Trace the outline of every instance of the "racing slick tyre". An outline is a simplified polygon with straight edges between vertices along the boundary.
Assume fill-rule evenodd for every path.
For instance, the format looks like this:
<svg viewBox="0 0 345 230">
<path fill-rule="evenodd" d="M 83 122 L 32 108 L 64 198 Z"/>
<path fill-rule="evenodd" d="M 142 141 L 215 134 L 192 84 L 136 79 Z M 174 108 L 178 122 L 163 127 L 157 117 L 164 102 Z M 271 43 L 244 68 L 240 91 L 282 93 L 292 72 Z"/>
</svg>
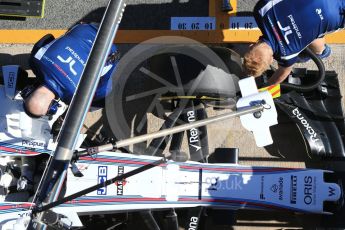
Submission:
<svg viewBox="0 0 345 230">
<path fill-rule="evenodd" d="M 110 129 L 116 139 L 124 139 L 129 137 L 147 133 L 148 127 L 152 125 L 147 118 L 150 114 L 154 114 L 160 119 L 164 121 L 167 119 L 166 108 L 168 104 L 164 101 L 164 97 L 177 97 L 178 101 L 180 96 L 186 99 L 193 99 L 203 96 L 212 98 L 227 97 L 235 97 L 238 90 L 236 85 L 238 77 L 229 70 L 228 66 L 237 65 L 233 68 L 237 74 L 241 74 L 241 66 L 239 62 L 239 56 L 234 55 L 228 49 L 219 47 L 214 49 L 216 52 L 204 45 L 190 39 L 178 37 L 160 37 L 138 45 L 132 49 L 122 57 L 112 77 L 112 92 L 106 99 L 106 103 L 105 110 Z M 131 148 L 129 152 L 135 152 L 135 154 L 147 154 L 155 149 L 148 150 L 146 143 Z M 204 74 L 205 78 L 196 81 L 201 72 L 209 67 L 222 75 Z M 186 107 L 191 100 L 183 100 L 182 107 Z M 224 63 L 230 59 L 233 63 Z M 172 111 L 176 108 L 169 108 L 168 112 Z M 218 54 L 222 54 L 222 59 Z"/>
</svg>

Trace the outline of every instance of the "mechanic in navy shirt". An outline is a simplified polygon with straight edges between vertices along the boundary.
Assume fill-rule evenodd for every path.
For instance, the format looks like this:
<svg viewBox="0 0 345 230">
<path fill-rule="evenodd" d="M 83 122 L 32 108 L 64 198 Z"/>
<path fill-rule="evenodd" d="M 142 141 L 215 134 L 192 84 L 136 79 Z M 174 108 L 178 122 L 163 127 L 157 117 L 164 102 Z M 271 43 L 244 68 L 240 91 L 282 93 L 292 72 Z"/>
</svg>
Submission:
<svg viewBox="0 0 345 230">
<path fill-rule="evenodd" d="M 69 104 L 73 96 L 90 52 L 98 30 L 98 24 L 77 24 L 61 37 L 54 40 L 40 48 L 36 53 L 32 54 L 31 62 L 39 80 L 39 85 L 32 90 L 25 93 L 25 103 L 24 107 L 28 115 L 38 117 L 56 112 L 57 100 L 60 100 L 67 104 Z M 118 56 L 117 47 L 113 45 L 105 65 L 102 71 L 101 78 L 94 97 L 94 101 L 103 99 L 111 89 L 111 84 L 109 81 L 118 61 Z"/>
<path fill-rule="evenodd" d="M 307 46 L 322 58 L 328 57 L 331 52 L 330 47 L 325 44 L 324 35 L 338 30 L 344 28 L 345 0 L 307 0 L 303 1 L 299 0 L 259 0 L 254 9 L 254 16 L 259 28 L 263 35 L 256 44 L 252 45 L 244 57 L 244 69 L 248 75 L 256 77 L 261 76 L 263 72 L 267 70 L 275 58 L 280 66 L 269 80 L 268 84 L 278 84 L 285 80 L 291 72 L 293 64 L 300 61 L 298 56 Z"/>
</svg>

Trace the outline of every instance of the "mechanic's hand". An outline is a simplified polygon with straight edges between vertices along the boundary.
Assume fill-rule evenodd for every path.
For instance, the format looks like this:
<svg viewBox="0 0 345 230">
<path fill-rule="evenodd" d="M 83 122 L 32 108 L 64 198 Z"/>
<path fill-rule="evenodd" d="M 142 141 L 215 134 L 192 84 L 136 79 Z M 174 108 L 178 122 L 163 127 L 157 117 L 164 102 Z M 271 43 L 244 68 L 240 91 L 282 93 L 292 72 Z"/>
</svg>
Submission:
<svg viewBox="0 0 345 230">
<path fill-rule="evenodd" d="M 33 192 L 33 183 L 26 178 L 25 176 L 22 176 L 18 179 L 17 184 L 17 191 L 24 191 Z"/>
</svg>

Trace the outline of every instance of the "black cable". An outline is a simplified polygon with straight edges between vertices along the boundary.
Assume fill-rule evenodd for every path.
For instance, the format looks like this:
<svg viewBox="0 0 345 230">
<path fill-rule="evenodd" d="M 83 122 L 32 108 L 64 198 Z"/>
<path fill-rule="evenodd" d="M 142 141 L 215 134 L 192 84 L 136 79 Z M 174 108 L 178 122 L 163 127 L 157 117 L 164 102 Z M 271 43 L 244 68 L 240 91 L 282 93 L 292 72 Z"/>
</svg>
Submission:
<svg viewBox="0 0 345 230">
<path fill-rule="evenodd" d="M 326 72 L 325 69 L 325 67 L 320 57 L 314 53 L 311 49 L 307 47 L 303 52 L 307 54 L 314 62 L 317 66 L 319 70 L 318 78 L 313 82 L 308 84 L 302 85 L 297 85 L 285 82 L 281 83 L 281 88 L 285 90 L 294 90 L 298 92 L 303 92 L 301 93 L 309 92 L 315 89 L 324 81 Z"/>
</svg>

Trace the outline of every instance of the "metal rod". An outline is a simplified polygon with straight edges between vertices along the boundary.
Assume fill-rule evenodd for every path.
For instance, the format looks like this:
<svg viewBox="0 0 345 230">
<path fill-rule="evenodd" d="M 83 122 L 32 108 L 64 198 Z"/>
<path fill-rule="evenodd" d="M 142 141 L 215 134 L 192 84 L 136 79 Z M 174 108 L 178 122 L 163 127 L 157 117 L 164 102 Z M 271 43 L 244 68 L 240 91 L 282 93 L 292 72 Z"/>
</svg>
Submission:
<svg viewBox="0 0 345 230">
<path fill-rule="evenodd" d="M 58 143 L 55 153 L 39 189 L 38 196 L 34 202 L 37 204 L 44 202 L 49 203 L 58 199 L 58 196 L 63 185 L 63 177 L 73 155 L 73 151 L 75 147 L 82 125 L 84 121 L 89 107 L 91 103 L 99 81 L 103 67 L 105 63 L 119 25 L 125 5 L 125 0 L 110 0 L 106 11 L 102 21 L 89 57 L 79 83 L 68 112 L 61 133 L 61 137 Z M 42 217 L 39 216 L 36 219 L 39 223 Z M 43 229 L 45 227 L 39 227 L 39 229 Z"/>
<path fill-rule="evenodd" d="M 193 128 L 197 128 L 213 123 L 225 120 L 231 118 L 257 112 L 263 111 L 265 105 L 257 105 L 247 108 L 243 108 L 239 111 L 227 113 L 187 124 L 181 125 L 163 130 L 127 139 L 118 141 L 114 144 L 109 144 L 98 146 L 88 148 L 82 151 L 76 151 L 74 157 L 76 159 L 83 156 L 92 155 L 105 151 L 109 151 L 115 148 L 119 148 L 124 147 L 143 142 L 149 140 L 153 140 L 157 138 L 165 137 L 170 135 L 182 132 Z"/>
<path fill-rule="evenodd" d="M 37 213 L 45 211 L 62 204 L 75 199 L 82 196 L 95 191 L 99 189 L 110 185 L 116 182 L 117 181 L 122 181 L 130 177 L 138 174 L 160 165 L 166 162 L 167 160 L 166 158 L 162 158 L 158 160 L 151 163 L 149 163 L 140 167 L 126 173 L 115 177 L 108 180 L 85 189 L 78 192 L 65 197 L 61 199 L 48 204 L 43 206 L 39 206 L 34 209 L 32 212 Z"/>
<path fill-rule="evenodd" d="M 166 136 L 185 131 L 190 129 L 195 128 L 201 127 L 209 124 L 222 121 L 231 118 L 261 111 L 265 110 L 263 105 L 258 105 L 249 108 L 245 108 L 240 110 L 241 111 L 232 112 L 212 117 L 202 120 L 191 123 L 180 125 L 169 129 L 161 130 L 156 132 L 135 137 L 123 140 L 121 140 L 115 143 L 115 147 L 118 148 L 128 146 L 139 143 L 149 140 Z"/>
</svg>

